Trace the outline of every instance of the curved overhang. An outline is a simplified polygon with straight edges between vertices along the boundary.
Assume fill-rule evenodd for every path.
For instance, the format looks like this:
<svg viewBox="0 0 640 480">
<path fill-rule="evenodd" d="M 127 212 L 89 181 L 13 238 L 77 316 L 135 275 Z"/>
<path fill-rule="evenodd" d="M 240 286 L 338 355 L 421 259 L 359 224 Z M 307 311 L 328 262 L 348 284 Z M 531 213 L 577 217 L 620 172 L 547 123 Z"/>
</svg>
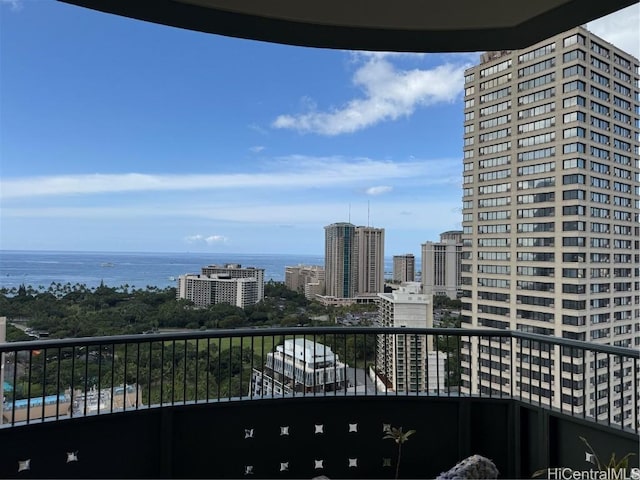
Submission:
<svg viewBox="0 0 640 480">
<path fill-rule="evenodd" d="M 234 37 L 302 46 L 354 50 L 419 52 L 455 52 L 505 50 L 523 48 L 553 35 L 601 17 L 638 2 L 640 0 L 608 0 L 604 1 L 564 0 L 453 0 L 442 1 L 422 0 L 225 0 L 59 0 L 72 4 L 136 19 L 192 30 Z"/>
</svg>

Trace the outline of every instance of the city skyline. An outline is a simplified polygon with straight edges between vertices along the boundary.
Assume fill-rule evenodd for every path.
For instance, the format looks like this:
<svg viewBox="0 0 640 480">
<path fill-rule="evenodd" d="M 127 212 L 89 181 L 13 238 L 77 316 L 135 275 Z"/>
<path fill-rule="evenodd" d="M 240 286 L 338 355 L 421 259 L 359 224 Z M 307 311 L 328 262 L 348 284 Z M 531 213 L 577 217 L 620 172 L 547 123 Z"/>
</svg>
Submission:
<svg viewBox="0 0 640 480">
<path fill-rule="evenodd" d="M 115 17 L 56 2 L 1 1 L 0 6 L 2 104 L 0 129 L 2 169 L 0 249 L 30 250 L 247 252 L 315 254 L 323 251 L 323 226 L 340 220 L 386 229 L 385 255 L 419 253 L 422 242 L 436 240 L 441 232 L 461 228 L 463 71 L 478 60 L 480 53 L 416 55 L 337 51 L 284 46 L 197 33 Z M 637 5 L 588 25 L 592 31 L 638 57 Z"/>
</svg>

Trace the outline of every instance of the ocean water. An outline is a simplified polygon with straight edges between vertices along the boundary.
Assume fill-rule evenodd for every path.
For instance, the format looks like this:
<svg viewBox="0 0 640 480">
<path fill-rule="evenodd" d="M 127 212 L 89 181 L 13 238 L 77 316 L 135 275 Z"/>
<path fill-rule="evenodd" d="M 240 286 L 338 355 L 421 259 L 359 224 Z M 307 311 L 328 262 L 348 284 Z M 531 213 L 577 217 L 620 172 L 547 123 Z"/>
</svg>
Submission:
<svg viewBox="0 0 640 480">
<path fill-rule="evenodd" d="M 284 281 L 286 266 L 302 264 L 309 265 L 324 265 L 324 255 L 248 254 L 165 253 L 78 252 L 30 251 L 17 251 L 1 250 L 0 255 L 0 288 L 9 288 L 18 287 L 22 284 L 31 286 L 36 289 L 40 287 L 48 288 L 52 283 L 71 284 L 83 284 L 89 287 L 97 287 L 101 282 L 110 287 L 117 287 L 128 284 L 130 288 L 144 288 L 151 286 L 162 288 L 176 286 L 178 275 L 190 273 L 199 273 L 202 266 L 213 264 L 238 263 L 245 267 L 265 268 L 265 280 Z M 385 270 L 389 276 L 392 269 L 392 257 L 385 260 Z"/>
</svg>

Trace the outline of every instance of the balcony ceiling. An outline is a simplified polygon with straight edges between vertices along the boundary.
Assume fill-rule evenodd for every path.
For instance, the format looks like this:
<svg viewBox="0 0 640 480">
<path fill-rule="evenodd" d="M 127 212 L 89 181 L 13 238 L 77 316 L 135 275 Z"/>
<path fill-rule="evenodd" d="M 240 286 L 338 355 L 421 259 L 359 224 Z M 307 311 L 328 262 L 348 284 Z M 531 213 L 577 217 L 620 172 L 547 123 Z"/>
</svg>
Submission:
<svg viewBox="0 0 640 480">
<path fill-rule="evenodd" d="M 583 24 L 638 2 L 634 0 L 583 1 L 579 0 L 333 0 L 60 0 L 68 3 L 123 16 L 181 28 L 241 38 L 296 45 L 354 50 L 426 52 L 480 51 L 503 50 L 522 48 L 578 25 Z"/>
</svg>

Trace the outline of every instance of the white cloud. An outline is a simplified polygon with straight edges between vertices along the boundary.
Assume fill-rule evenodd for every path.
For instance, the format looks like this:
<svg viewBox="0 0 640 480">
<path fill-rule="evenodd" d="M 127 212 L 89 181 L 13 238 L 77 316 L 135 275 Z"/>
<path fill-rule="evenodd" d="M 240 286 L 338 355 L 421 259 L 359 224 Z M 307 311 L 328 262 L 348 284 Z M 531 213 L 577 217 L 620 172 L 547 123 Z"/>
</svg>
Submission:
<svg viewBox="0 0 640 480">
<path fill-rule="evenodd" d="M 199 243 L 205 243 L 208 245 L 212 245 L 220 243 L 227 243 L 228 239 L 227 237 L 220 235 L 211 235 L 207 236 L 199 234 L 193 235 L 185 237 L 185 241 L 190 244 Z"/>
<path fill-rule="evenodd" d="M 212 235 L 205 238 L 205 242 L 210 245 L 218 243 L 226 243 L 228 239 L 224 236 L 220 235 Z"/>
<path fill-rule="evenodd" d="M 640 5 L 636 4 L 587 24 L 587 28 L 592 32 L 606 40 L 619 48 L 632 54 L 637 58 L 640 58 Z"/>
<path fill-rule="evenodd" d="M 430 69 L 398 70 L 391 62 L 392 55 L 369 53 L 355 56 L 366 61 L 355 71 L 352 81 L 362 92 L 363 96 L 351 100 L 341 107 L 326 111 L 317 111 L 315 106 L 307 101 L 307 112 L 299 114 L 285 114 L 278 116 L 272 124 L 274 128 L 292 129 L 304 133 L 313 133 L 330 136 L 358 131 L 384 121 L 396 120 L 401 117 L 411 115 L 417 108 L 439 103 L 454 101 L 460 94 L 462 90 L 464 70 L 470 65 L 458 63 L 446 63 Z"/>
<path fill-rule="evenodd" d="M 358 186 L 396 179 L 404 179 L 425 184 L 440 184 L 460 181 L 460 165 L 458 159 L 435 159 L 427 160 L 417 159 L 407 162 L 396 162 L 359 158 L 353 159 L 338 157 L 309 157 L 299 155 L 278 159 L 262 165 L 263 173 L 193 174 L 164 175 L 132 173 L 118 174 L 64 175 L 46 177 L 0 178 L 0 198 L 5 199 L 45 196 L 82 195 L 152 191 L 186 191 L 207 190 L 216 191 L 242 188 L 287 189 L 305 189 L 309 188 Z M 433 176 L 434 168 L 440 173 Z"/>
<path fill-rule="evenodd" d="M 367 189 L 366 189 L 365 193 L 368 195 L 374 196 L 379 195 L 393 191 L 393 187 L 389 186 L 375 186 Z"/>
<path fill-rule="evenodd" d="M 253 146 L 252 148 L 251 146 L 249 150 L 253 153 L 259 153 L 263 151 L 267 147 L 261 146 Z"/>
</svg>

